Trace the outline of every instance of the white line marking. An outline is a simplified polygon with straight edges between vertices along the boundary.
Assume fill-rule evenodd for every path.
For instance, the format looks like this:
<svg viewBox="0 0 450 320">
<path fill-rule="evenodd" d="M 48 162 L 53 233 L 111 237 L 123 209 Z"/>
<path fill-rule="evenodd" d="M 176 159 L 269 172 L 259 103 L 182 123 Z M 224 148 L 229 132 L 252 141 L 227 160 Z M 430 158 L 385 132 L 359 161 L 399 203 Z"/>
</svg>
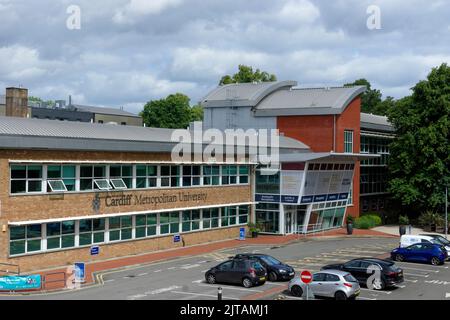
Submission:
<svg viewBox="0 0 450 320">
<path fill-rule="evenodd" d="M 192 264 L 194 265 L 189 265 L 181 267 L 180 268 L 185 270 L 198 267 L 202 266 L 199 264 Z"/>
<path fill-rule="evenodd" d="M 201 280 L 195 280 L 191 282 L 193 283 L 202 283 L 203 281 L 203 279 L 199 279 Z"/>
<path fill-rule="evenodd" d="M 109 280 L 105 280 L 102 282 L 106 283 L 115 281 L 115 279 L 107 279 Z"/>
<path fill-rule="evenodd" d="M 403 285 L 397 285 L 399 284 L 395 285 L 395 287 L 401 288 L 405 288 L 407 286 Z"/>
<path fill-rule="evenodd" d="M 137 294 L 132 296 L 127 297 L 128 300 L 133 300 L 145 297 L 147 296 L 144 294 Z"/>
<path fill-rule="evenodd" d="M 362 299 L 360 300 L 378 300 L 375 298 L 370 298 L 358 296 L 356 299 L 358 300 Z"/>
<path fill-rule="evenodd" d="M 152 291 L 148 291 L 144 293 L 147 295 L 153 295 L 162 293 L 171 291 L 175 289 L 179 289 L 182 287 L 174 285 L 169 287 L 157 289 Z"/>
<path fill-rule="evenodd" d="M 153 272 L 157 273 L 162 271 L 160 268 L 159 270 L 156 270 Z"/>
<path fill-rule="evenodd" d="M 372 292 L 379 293 L 388 294 L 388 295 L 392 293 L 393 292 L 389 291 L 375 290 L 363 288 L 359 288 L 361 289 L 359 290 Z"/>
<path fill-rule="evenodd" d="M 203 287 L 217 288 L 220 287 L 234 290 L 245 291 L 259 292 L 263 292 L 265 291 L 255 289 L 251 289 L 235 287 L 231 286 L 223 285 L 217 285 L 202 284 L 198 284 L 198 286 Z"/>
<path fill-rule="evenodd" d="M 402 269 L 413 270 L 421 271 L 426 272 L 431 272 L 438 273 L 441 271 L 437 270 L 424 269 L 414 268 L 406 267 L 402 267 Z"/>
<path fill-rule="evenodd" d="M 404 275 L 407 275 L 417 277 L 423 277 L 427 278 L 430 276 L 428 275 L 417 274 L 409 273 L 404 273 Z"/>
<path fill-rule="evenodd" d="M 422 267 L 426 264 L 421 263 L 405 262 L 392 261 L 396 263 L 394 264 L 405 265 L 415 265 L 422 266 Z M 450 267 L 446 266 L 433 266 L 433 268 L 439 269 L 444 268 L 442 269 L 447 269 Z"/>
<path fill-rule="evenodd" d="M 217 298 L 217 295 L 203 294 L 198 293 L 194 293 L 179 291 L 169 291 L 172 293 L 188 295 L 199 296 L 203 296 Z M 239 300 L 238 298 L 230 297 L 222 297 L 223 299 L 238 300 Z"/>
<path fill-rule="evenodd" d="M 289 296 L 283 295 L 282 297 L 286 299 L 291 299 L 300 300 L 304 300 L 303 298 L 299 297 Z"/>
<path fill-rule="evenodd" d="M 450 298 L 450 293 L 446 293 L 445 297 L 446 299 Z"/>
<path fill-rule="evenodd" d="M 177 267 L 171 267 L 167 268 L 167 270 L 172 270 L 176 268 Z"/>
<path fill-rule="evenodd" d="M 413 283 L 417 283 L 419 281 L 417 279 L 413 280 L 408 279 L 404 279 L 404 281 L 413 282 Z"/>
<path fill-rule="evenodd" d="M 148 273 L 142 273 L 137 275 L 138 277 L 148 275 Z"/>
</svg>

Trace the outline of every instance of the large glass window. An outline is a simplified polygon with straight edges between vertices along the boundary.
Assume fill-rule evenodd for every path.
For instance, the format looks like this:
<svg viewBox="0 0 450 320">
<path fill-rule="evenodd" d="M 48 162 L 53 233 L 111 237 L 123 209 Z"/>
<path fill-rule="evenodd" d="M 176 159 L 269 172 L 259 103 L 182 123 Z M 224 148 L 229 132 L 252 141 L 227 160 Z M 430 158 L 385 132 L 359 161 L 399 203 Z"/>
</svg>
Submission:
<svg viewBox="0 0 450 320">
<path fill-rule="evenodd" d="M 88 190 L 99 189 L 98 185 L 93 181 L 95 180 L 102 180 L 106 178 L 106 166 L 104 165 L 81 165 L 80 168 L 80 190 Z"/>
<path fill-rule="evenodd" d="M 256 224 L 260 227 L 262 232 L 273 233 L 279 233 L 279 204 L 271 203 L 260 203 L 256 205 Z"/>
<path fill-rule="evenodd" d="M 239 168 L 239 183 L 242 184 L 247 184 L 249 181 L 249 166 L 247 165 L 240 165 Z"/>
<path fill-rule="evenodd" d="M 132 188 L 132 182 L 133 174 L 132 165 L 110 165 L 110 179 L 122 179 L 125 184 L 127 188 Z"/>
<path fill-rule="evenodd" d="M 347 153 L 353 153 L 353 131 L 351 130 L 344 130 L 344 152 Z"/>
<path fill-rule="evenodd" d="M 142 215 L 137 215 L 135 219 L 137 220 L 135 222 L 136 226 L 136 238 L 140 238 L 154 236 L 157 234 L 157 214 L 155 213 L 150 213 L 152 214 Z"/>
<path fill-rule="evenodd" d="M 179 212 L 168 212 L 164 213 L 160 213 L 160 234 L 165 234 L 178 233 L 179 231 L 179 224 L 180 220 L 179 216 Z"/>
<path fill-rule="evenodd" d="M 137 165 L 136 168 L 136 188 L 153 188 L 157 187 L 158 166 L 156 165 Z"/>
<path fill-rule="evenodd" d="M 192 231 L 200 229 L 200 210 L 187 210 L 182 212 L 182 231 L 185 232 Z"/>
<path fill-rule="evenodd" d="M 41 238 L 42 240 L 41 225 L 39 224 L 34 224 L 32 225 L 22 226 L 10 227 L 10 255 L 15 255 L 34 252 L 41 250 Z"/>
<path fill-rule="evenodd" d="M 68 192 L 69 191 L 75 191 L 76 173 L 76 165 L 47 165 L 47 181 L 55 181 L 62 180 Z M 51 192 L 52 189 L 48 182 L 47 187 L 47 192 Z"/>
<path fill-rule="evenodd" d="M 42 192 L 42 165 L 11 165 L 11 193 L 23 193 Z"/>
<path fill-rule="evenodd" d="M 132 216 L 124 216 L 120 217 L 113 217 L 109 218 L 109 240 L 112 241 L 127 240 L 132 238 Z"/>
<path fill-rule="evenodd" d="M 201 167 L 202 166 L 196 165 L 183 165 L 183 177 L 182 182 L 183 180 L 183 186 L 193 186 L 200 185 Z"/>
<path fill-rule="evenodd" d="M 170 165 L 164 165 L 162 166 L 161 167 L 161 187 L 179 187 L 180 185 L 180 166 Z"/>
<path fill-rule="evenodd" d="M 248 222 L 248 218 L 250 210 L 250 208 L 248 205 L 238 206 L 239 219 L 238 223 L 241 224 L 245 224 Z"/>
<path fill-rule="evenodd" d="M 234 207 L 226 207 L 222 208 L 221 222 L 221 226 L 227 226 L 236 225 L 237 223 L 237 207 L 233 206 Z"/>
<path fill-rule="evenodd" d="M 105 241 L 105 219 L 84 219 L 79 221 L 79 244 L 80 246 L 93 244 L 97 243 L 101 243 Z"/>
<path fill-rule="evenodd" d="M 276 173 L 272 172 L 257 170 L 256 173 L 256 193 L 267 194 L 279 194 L 280 192 L 280 174 L 278 170 Z"/>
<path fill-rule="evenodd" d="M 203 209 L 202 213 L 203 215 L 203 229 L 207 229 L 220 227 L 219 226 L 219 208 L 209 208 L 207 209 Z"/>
<path fill-rule="evenodd" d="M 46 224 L 47 240 L 47 249 L 49 250 L 53 249 L 68 248 L 75 246 L 75 221 L 71 220 L 72 221 L 54 222 Z"/>
<path fill-rule="evenodd" d="M 220 185 L 220 166 L 216 165 L 205 165 L 207 166 L 203 166 L 203 185 Z"/>
<path fill-rule="evenodd" d="M 237 165 L 223 165 L 222 168 L 222 184 L 225 185 L 237 184 L 237 180 L 238 172 Z"/>
</svg>

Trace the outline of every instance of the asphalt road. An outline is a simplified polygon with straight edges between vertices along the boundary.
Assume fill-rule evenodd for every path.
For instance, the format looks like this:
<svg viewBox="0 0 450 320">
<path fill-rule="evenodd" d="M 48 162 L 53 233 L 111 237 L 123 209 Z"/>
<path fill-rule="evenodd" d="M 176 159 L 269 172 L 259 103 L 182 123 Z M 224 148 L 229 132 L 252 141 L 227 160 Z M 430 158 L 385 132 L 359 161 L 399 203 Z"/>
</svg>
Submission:
<svg viewBox="0 0 450 320">
<path fill-rule="evenodd" d="M 399 244 L 397 239 L 379 238 L 346 238 L 338 239 L 307 240 L 279 247 L 251 246 L 223 250 L 202 255 L 178 259 L 141 266 L 136 266 L 117 271 L 102 273 L 104 284 L 55 293 L 15 296 L 1 295 L 0 299 L 20 299 L 71 300 L 75 299 L 102 300 L 118 299 L 123 300 L 195 300 L 202 299 L 217 300 L 217 287 L 223 287 L 223 300 L 234 300 L 254 298 L 256 294 L 261 299 L 302 299 L 291 296 L 287 291 L 287 282 L 266 282 L 264 285 L 250 288 L 228 285 L 212 285 L 205 283 L 204 278 L 205 271 L 237 253 L 248 252 L 267 253 L 293 266 L 297 272 L 306 269 L 314 272 L 320 269 L 324 264 L 343 262 L 356 257 L 377 257 L 387 253 Z M 404 269 L 405 279 L 404 283 L 395 288 L 382 291 L 376 291 L 362 288 L 359 299 L 363 300 L 432 299 L 450 299 L 450 271 L 448 264 L 443 266 L 434 266 L 422 264 L 406 263 L 397 263 Z"/>
</svg>

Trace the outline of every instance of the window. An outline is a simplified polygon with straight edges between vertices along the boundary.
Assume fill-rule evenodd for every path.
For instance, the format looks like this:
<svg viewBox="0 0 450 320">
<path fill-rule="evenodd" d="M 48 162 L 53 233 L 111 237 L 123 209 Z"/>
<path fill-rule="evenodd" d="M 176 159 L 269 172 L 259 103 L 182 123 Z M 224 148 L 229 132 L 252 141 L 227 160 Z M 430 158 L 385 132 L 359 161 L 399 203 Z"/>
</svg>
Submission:
<svg viewBox="0 0 450 320">
<path fill-rule="evenodd" d="M 237 223 L 237 208 L 235 207 L 225 207 L 223 208 L 222 209 L 222 217 L 221 222 L 222 222 L 221 226 L 225 226 L 238 224 Z"/>
<path fill-rule="evenodd" d="M 220 185 L 220 166 L 216 165 L 205 165 L 207 166 L 203 166 L 203 185 Z"/>
<path fill-rule="evenodd" d="M 249 166 L 245 165 L 240 165 L 239 168 L 239 183 L 242 184 L 247 184 L 249 181 Z"/>
<path fill-rule="evenodd" d="M 42 165 L 11 165 L 11 193 L 42 192 Z"/>
<path fill-rule="evenodd" d="M 157 214 L 155 213 L 151 213 L 153 214 L 141 215 L 136 216 L 136 221 L 135 222 L 136 226 L 135 230 L 136 234 L 135 238 L 140 238 L 153 236 L 157 234 Z"/>
<path fill-rule="evenodd" d="M 161 187 L 179 187 L 180 185 L 180 168 L 179 166 L 171 165 L 165 165 L 161 166 Z"/>
<path fill-rule="evenodd" d="M 180 220 L 179 216 L 179 212 L 172 212 L 168 213 L 160 213 L 160 234 L 166 234 L 175 233 L 179 232 L 179 224 Z"/>
<path fill-rule="evenodd" d="M 63 181 L 64 180 L 49 180 L 51 181 L 47 181 L 50 188 L 52 192 L 62 192 L 67 191 L 67 189 Z"/>
<path fill-rule="evenodd" d="M 68 221 L 48 223 L 46 226 L 47 238 L 47 250 L 64 248 L 75 247 L 75 221 L 71 220 L 73 221 Z"/>
<path fill-rule="evenodd" d="M 207 229 L 220 227 L 219 226 L 219 209 L 217 208 L 211 208 L 207 209 L 203 209 L 202 214 L 203 212 L 203 229 Z"/>
<path fill-rule="evenodd" d="M 326 277 L 326 274 L 324 273 L 315 273 L 317 274 L 313 274 L 313 278 L 312 281 L 317 282 L 325 281 Z"/>
<path fill-rule="evenodd" d="M 200 210 L 188 210 L 182 212 L 182 232 L 186 232 L 190 231 L 199 230 L 200 228 Z"/>
<path fill-rule="evenodd" d="M 101 190 L 107 190 L 111 189 L 111 185 L 109 183 L 107 179 L 94 179 L 94 183 L 97 188 Z"/>
<path fill-rule="evenodd" d="M 94 179 L 97 180 L 105 180 L 106 176 L 106 165 L 80 165 L 80 190 L 88 190 L 99 189 L 98 184 L 94 183 Z M 106 188 L 107 187 L 104 182 L 100 182 L 101 185 Z"/>
<path fill-rule="evenodd" d="M 114 178 L 115 179 L 110 179 L 110 182 L 114 189 L 127 189 L 127 186 L 123 180 L 124 179 L 120 179 Z"/>
<path fill-rule="evenodd" d="M 326 281 L 329 282 L 336 282 L 340 281 L 340 280 L 339 276 L 332 274 L 326 274 Z"/>
<path fill-rule="evenodd" d="M 224 185 L 237 184 L 237 166 L 235 165 L 223 165 L 222 168 L 222 184 Z"/>
<path fill-rule="evenodd" d="M 109 175 L 110 179 L 114 179 L 114 180 L 118 179 L 122 179 L 127 189 L 128 188 L 132 188 L 132 182 L 133 174 L 132 165 L 110 165 L 109 171 Z"/>
<path fill-rule="evenodd" d="M 344 130 L 344 152 L 347 153 L 353 153 L 353 131 L 349 130 Z"/>
<path fill-rule="evenodd" d="M 158 173 L 157 172 L 158 166 L 154 165 L 137 165 L 136 168 L 136 188 L 153 188 L 157 187 L 157 177 Z"/>
<path fill-rule="evenodd" d="M 15 255 L 33 252 L 40 251 L 41 249 L 41 237 L 42 237 L 40 224 L 35 224 L 31 225 L 12 227 L 10 229 L 10 255 Z"/>
<path fill-rule="evenodd" d="M 75 191 L 76 173 L 76 169 L 75 165 L 47 165 L 47 179 L 48 183 L 47 192 L 52 191 Z M 55 190 L 51 185 L 58 184 L 51 181 L 62 181 L 66 190 L 61 190 L 63 188 L 58 188 L 59 190 Z"/>
<path fill-rule="evenodd" d="M 238 207 L 239 219 L 238 223 L 241 224 L 245 224 L 248 222 L 249 206 L 247 205 L 243 205 L 245 206 L 240 206 Z"/>
<path fill-rule="evenodd" d="M 103 218 L 101 219 L 86 219 L 80 220 L 79 225 L 79 246 L 89 245 L 95 243 L 101 243 L 105 241 L 105 219 Z"/>
<path fill-rule="evenodd" d="M 280 192 L 280 171 L 275 172 L 271 172 L 259 170 L 257 170 L 256 173 L 256 193 L 267 194 L 279 194 Z"/>
<path fill-rule="evenodd" d="M 112 241 L 127 240 L 132 238 L 132 216 L 124 216 L 120 217 L 115 217 L 109 218 L 109 240 Z"/>
<path fill-rule="evenodd" d="M 201 166 L 197 165 L 183 165 L 183 177 L 182 182 L 183 180 L 183 186 L 191 186 L 200 185 L 200 174 L 201 176 L 200 170 Z"/>
</svg>

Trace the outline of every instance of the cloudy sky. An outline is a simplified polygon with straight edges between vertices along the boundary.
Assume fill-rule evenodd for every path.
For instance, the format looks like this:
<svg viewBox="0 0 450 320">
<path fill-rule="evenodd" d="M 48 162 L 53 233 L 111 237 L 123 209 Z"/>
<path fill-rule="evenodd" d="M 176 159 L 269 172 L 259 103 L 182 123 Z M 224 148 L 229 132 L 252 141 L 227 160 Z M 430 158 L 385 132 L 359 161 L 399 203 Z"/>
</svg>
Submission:
<svg viewBox="0 0 450 320">
<path fill-rule="evenodd" d="M 66 99 L 70 93 L 76 103 L 110 106 L 124 106 L 127 111 L 139 112 L 146 101 L 163 97 L 171 93 L 182 92 L 190 96 L 194 104 L 217 84 L 222 75 L 235 72 L 238 64 L 248 64 L 277 75 L 280 80 L 297 80 L 302 87 L 340 85 L 362 77 L 366 78 L 385 95 L 400 97 L 409 94 L 409 88 L 425 77 L 432 67 L 450 61 L 450 1 L 445 0 L 226 0 L 29 0 L 0 0 L 0 88 L 21 85 L 29 89 L 29 94 L 46 99 Z M 367 7 L 376 4 L 381 12 L 381 29 L 370 30 L 367 26 Z M 70 14 L 66 10 L 72 5 L 77 5 L 81 11 L 81 28 L 72 30 L 66 27 Z"/>
</svg>

